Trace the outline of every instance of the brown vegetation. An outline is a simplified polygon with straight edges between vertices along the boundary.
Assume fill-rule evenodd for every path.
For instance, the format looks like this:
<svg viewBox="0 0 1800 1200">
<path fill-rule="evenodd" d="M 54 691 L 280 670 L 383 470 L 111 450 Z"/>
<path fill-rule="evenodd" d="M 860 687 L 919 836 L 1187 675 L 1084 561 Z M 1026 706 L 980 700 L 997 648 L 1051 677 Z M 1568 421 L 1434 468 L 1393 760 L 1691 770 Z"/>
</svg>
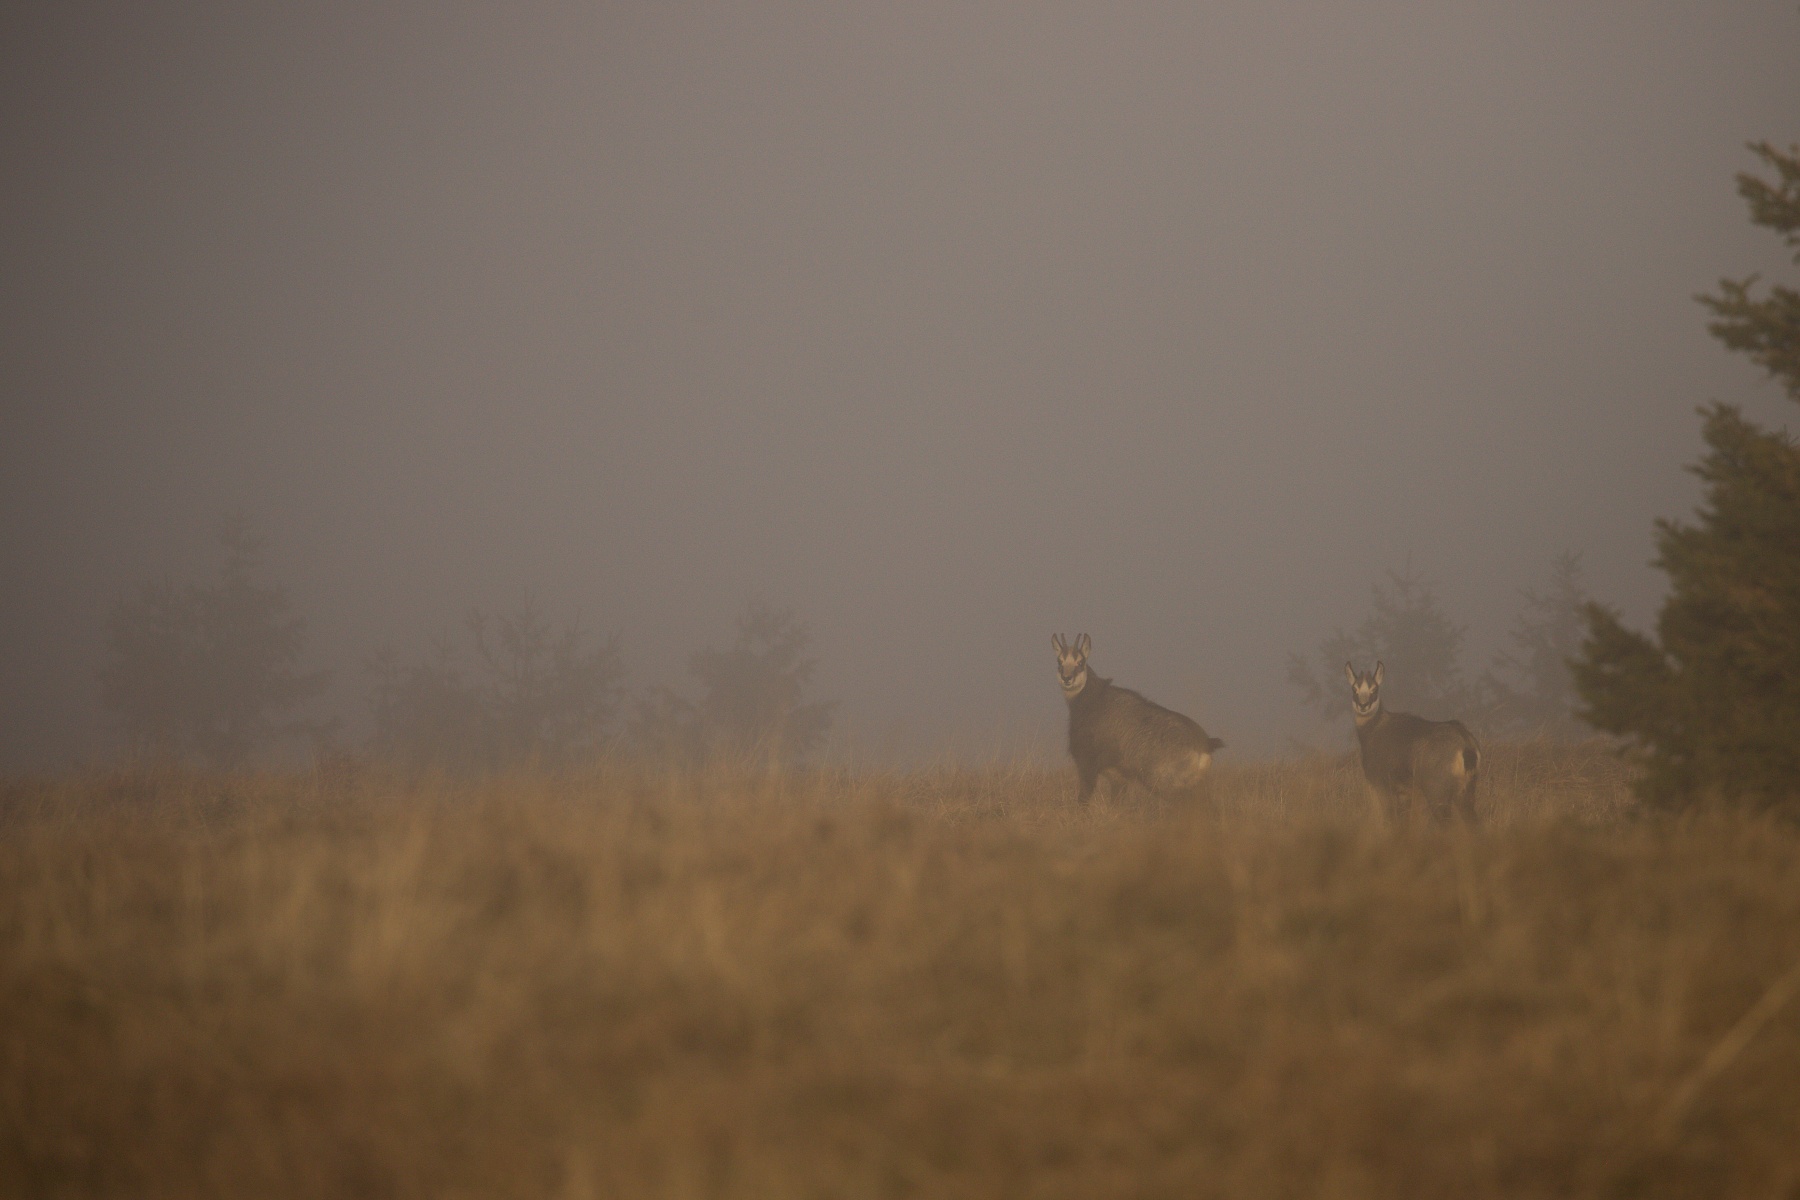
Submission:
<svg viewBox="0 0 1800 1200">
<path fill-rule="evenodd" d="M 1218 817 L 1168 811 L 1128 795 L 1080 811 L 1067 769 L 729 777 L 625 771 L 449 784 L 344 770 L 297 778 L 133 773 L 12 786 L 0 794 L 0 1194 L 46 1196 L 736 1197 L 1794 1195 L 1800 1179 L 1800 834 L 1746 815 L 1637 818 L 1618 766 L 1596 749 L 1492 748 L 1479 830 L 1379 827 L 1350 760 L 1217 766 Z"/>
</svg>

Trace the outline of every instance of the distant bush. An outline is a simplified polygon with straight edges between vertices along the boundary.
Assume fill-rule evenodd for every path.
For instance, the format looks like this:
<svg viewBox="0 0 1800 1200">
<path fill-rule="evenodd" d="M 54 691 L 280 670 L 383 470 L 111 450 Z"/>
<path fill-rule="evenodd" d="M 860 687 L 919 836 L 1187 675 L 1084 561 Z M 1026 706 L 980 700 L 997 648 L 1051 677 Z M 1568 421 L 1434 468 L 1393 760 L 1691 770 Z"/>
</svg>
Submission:
<svg viewBox="0 0 1800 1200">
<path fill-rule="evenodd" d="M 297 712 L 329 684 L 326 672 L 301 670 L 306 623 L 292 612 L 285 592 L 278 586 L 258 581 L 264 543 L 238 517 L 229 517 L 217 535 L 225 556 L 216 582 L 179 588 L 166 580 L 145 584 L 136 595 L 117 600 L 108 616 L 106 661 L 100 673 L 102 701 L 134 751 L 233 768 L 281 736 L 323 730 L 320 724 L 299 719 Z"/>
<path fill-rule="evenodd" d="M 1368 669 L 1379 659 L 1386 666 L 1384 696 L 1390 708 L 1436 717 L 1457 717 L 1474 704 L 1473 693 L 1462 678 L 1460 658 L 1466 631 L 1443 611 L 1432 585 L 1408 564 L 1401 572 L 1386 571 L 1387 584 L 1377 583 L 1371 587 L 1372 610 L 1353 633 L 1339 628 L 1310 655 L 1290 655 L 1287 681 L 1300 692 L 1306 705 L 1325 718 L 1341 718 L 1348 730 L 1351 716 L 1350 693 L 1344 681 L 1344 662 L 1351 660 Z"/>
<path fill-rule="evenodd" d="M 553 631 L 528 600 L 516 614 L 498 617 L 474 611 L 464 624 L 464 640 L 440 639 L 430 660 L 406 666 L 391 649 L 379 652 L 368 661 L 375 725 L 372 748 L 379 754 L 414 766 L 463 771 L 494 770 L 531 762 L 556 766 L 594 757 L 606 746 L 618 708 L 623 672 L 615 638 L 592 646 L 577 624 Z"/>
<path fill-rule="evenodd" d="M 1585 612 L 1589 602 L 1579 553 L 1563 553 L 1553 561 L 1548 591 L 1524 590 L 1524 606 L 1509 635 L 1510 647 L 1499 653 L 1478 686 L 1482 694 L 1478 720 L 1487 730 L 1506 735 L 1570 740 L 1591 737 L 1593 732 L 1577 715 L 1579 700 L 1569 662 L 1580 651 L 1586 623 Z"/>
<path fill-rule="evenodd" d="M 805 700 L 816 662 L 807 653 L 811 638 L 809 627 L 790 609 L 775 609 L 753 600 L 739 613 L 735 638 L 729 649 L 707 648 L 691 656 L 689 670 L 701 687 L 700 699 L 693 702 L 666 688 L 651 689 L 639 702 L 632 722 L 630 741 L 643 756 L 691 763 L 716 754 L 786 766 L 798 762 L 824 742 L 833 718 L 836 703 Z"/>
</svg>

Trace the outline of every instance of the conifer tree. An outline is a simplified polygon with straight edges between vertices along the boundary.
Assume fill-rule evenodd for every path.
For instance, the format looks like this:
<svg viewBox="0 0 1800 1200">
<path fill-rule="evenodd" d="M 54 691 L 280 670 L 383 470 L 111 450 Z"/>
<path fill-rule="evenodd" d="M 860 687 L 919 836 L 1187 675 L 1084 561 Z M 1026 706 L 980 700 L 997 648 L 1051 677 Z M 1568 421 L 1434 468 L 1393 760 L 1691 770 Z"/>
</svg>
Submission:
<svg viewBox="0 0 1800 1200">
<path fill-rule="evenodd" d="M 730 648 L 707 647 L 689 657 L 689 671 L 702 690 L 698 699 L 689 699 L 666 687 L 652 687 L 641 696 L 628 727 L 627 742 L 636 754 L 651 761 L 688 767 L 714 759 L 776 769 L 798 765 L 825 741 L 833 720 L 837 702 L 805 699 L 817 662 L 810 656 L 811 628 L 792 609 L 775 609 L 753 599 L 741 609 Z"/>
<path fill-rule="evenodd" d="M 811 630 L 794 612 L 751 601 L 739 614 L 734 642 L 729 649 L 708 648 L 691 656 L 690 670 L 705 691 L 696 708 L 701 725 L 718 748 L 765 759 L 771 766 L 792 765 L 822 743 L 832 724 L 835 702 L 803 700 L 816 664 L 809 654 Z"/>
<path fill-rule="evenodd" d="M 1578 702 L 1569 661 L 1579 652 L 1586 627 L 1585 613 L 1588 600 L 1579 553 L 1566 552 L 1554 558 L 1547 591 L 1524 590 L 1524 605 L 1509 635 L 1510 646 L 1496 655 L 1494 664 L 1479 685 L 1485 694 L 1483 723 L 1495 732 L 1517 736 L 1575 739 L 1593 733 L 1575 716 Z"/>
<path fill-rule="evenodd" d="M 375 726 L 372 749 L 406 764 L 465 772 L 501 770 L 528 763 L 557 768 L 593 759 L 608 747 L 624 671 L 616 637 L 593 643 L 577 622 L 554 630 L 528 596 L 517 612 L 496 616 L 474 610 L 465 621 L 466 641 L 438 638 L 431 659 L 407 666 L 388 648 L 367 659 Z"/>
<path fill-rule="evenodd" d="M 1466 631 L 1444 612 L 1430 583 L 1412 568 L 1410 560 L 1402 571 L 1386 570 L 1387 584 L 1375 583 L 1371 589 L 1371 611 L 1353 633 L 1340 628 L 1319 644 L 1313 656 L 1292 654 L 1288 666 L 1288 682 L 1303 694 L 1304 702 L 1325 718 L 1343 718 L 1347 729 L 1351 710 L 1349 689 L 1344 685 L 1343 666 L 1347 660 L 1369 669 L 1379 660 L 1385 664 L 1387 681 L 1383 694 L 1390 707 L 1441 719 L 1464 714 L 1473 699 L 1462 675 L 1460 659 Z"/>
<path fill-rule="evenodd" d="M 1701 409 L 1707 452 L 1692 469 L 1704 483 L 1704 499 L 1692 523 L 1658 520 L 1656 565 L 1670 578 L 1670 592 L 1658 617 L 1655 639 L 1625 627 L 1615 610 L 1595 604 L 1587 609 L 1587 637 L 1573 669 L 1588 723 L 1622 737 L 1644 765 L 1640 791 L 1650 803 L 1675 808 L 1709 798 L 1800 814 L 1800 449 L 1786 431 L 1761 429 L 1732 405 L 1714 403 Z M 1718 293 L 1697 297 L 1715 316 L 1708 329 L 1727 346 L 1747 354 L 1800 403 L 1800 291 L 1776 284 L 1759 296 L 1756 278 L 1720 281 Z M 1745 174 L 1737 178 L 1754 222 L 1779 233 L 1800 264 L 1800 145 L 1783 152 L 1762 142 L 1749 147 L 1776 173 L 1773 183 Z"/>
<path fill-rule="evenodd" d="M 100 673 L 103 703 L 134 750 L 176 758 L 194 758 L 227 768 L 241 765 L 258 750 L 285 735 L 323 732 L 323 724 L 297 719 L 296 712 L 328 686 L 325 672 L 301 670 L 306 623 L 292 612 L 286 593 L 278 586 L 259 581 L 263 542 L 235 515 L 223 523 L 218 536 L 224 559 L 217 582 L 178 589 L 169 582 L 148 583 L 134 596 L 116 601 L 108 617 L 107 660 Z"/>
</svg>

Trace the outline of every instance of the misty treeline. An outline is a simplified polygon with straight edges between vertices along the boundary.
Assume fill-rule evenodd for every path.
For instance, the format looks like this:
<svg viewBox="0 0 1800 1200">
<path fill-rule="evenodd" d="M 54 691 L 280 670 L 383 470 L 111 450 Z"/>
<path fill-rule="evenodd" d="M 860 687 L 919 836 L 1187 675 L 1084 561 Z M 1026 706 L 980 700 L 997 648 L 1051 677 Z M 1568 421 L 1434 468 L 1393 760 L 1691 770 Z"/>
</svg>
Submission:
<svg viewBox="0 0 1800 1200">
<path fill-rule="evenodd" d="M 1693 522 L 1656 521 L 1657 565 L 1671 584 L 1652 634 L 1627 629 L 1616 610 L 1588 599 L 1577 555 L 1557 557 L 1541 591 L 1526 591 L 1506 649 L 1475 677 L 1463 673 L 1464 630 L 1443 611 L 1430 584 L 1408 566 L 1375 583 L 1368 617 L 1289 662 L 1289 679 L 1320 714 L 1348 716 L 1345 660 L 1385 661 L 1389 705 L 1434 717 L 1460 716 L 1495 736 L 1570 736 L 1586 726 L 1614 736 L 1641 767 L 1640 793 L 1652 804 L 1673 809 L 1709 799 L 1800 812 L 1800 447 L 1786 430 L 1763 429 L 1731 405 L 1701 407 L 1706 452 L 1692 468 L 1705 487 Z M 682 762 L 727 752 L 791 764 L 818 746 L 831 724 L 833 707 L 806 698 L 813 668 L 806 625 L 791 613 L 751 604 L 740 615 L 731 645 L 699 651 L 689 660 L 692 693 L 651 687 L 628 705 L 617 641 L 595 641 L 577 626 L 553 629 L 529 603 L 511 615 L 476 614 L 421 662 L 380 652 L 366 664 L 376 725 L 370 749 L 421 765 L 480 768 L 530 761 L 559 764 L 615 747 Z M 281 589 L 258 579 L 261 543 L 234 520 L 221 533 L 224 562 L 217 581 L 183 589 L 157 582 L 118 602 L 111 613 L 101 695 L 123 732 L 137 748 L 233 766 L 281 736 L 332 731 L 299 715 L 327 685 L 323 673 L 302 669 L 304 626 Z M 1708 330 L 1729 348 L 1746 355 L 1800 403 L 1800 291 L 1751 276 L 1697 297 L 1712 315 Z M 1800 147 L 1750 146 L 1775 178 L 1737 177 L 1754 224 L 1776 231 L 1800 265 Z"/>
<path fill-rule="evenodd" d="M 1584 612 L 1589 600 L 1579 553 L 1565 552 L 1553 559 L 1543 590 L 1525 589 L 1505 646 L 1477 676 L 1465 675 L 1463 653 L 1467 630 L 1444 611 L 1430 582 L 1408 563 L 1373 585 L 1370 612 L 1354 630 L 1337 629 L 1310 653 L 1290 656 L 1287 677 L 1309 708 L 1350 728 L 1351 704 L 1343 666 L 1350 661 L 1367 670 L 1379 661 L 1385 664 L 1384 701 L 1389 708 L 1434 717 L 1458 717 L 1490 737 L 1570 739 L 1593 735 L 1577 714 L 1578 699 L 1569 665 L 1582 646 Z"/>
<path fill-rule="evenodd" d="M 428 660 L 405 664 L 389 649 L 368 660 L 375 724 L 372 749 L 409 765 L 492 770 L 527 762 L 560 766 L 619 751 L 676 763 L 695 764 L 717 755 L 761 760 L 772 766 L 794 765 L 819 746 L 830 728 L 835 704 L 805 699 L 814 668 L 808 627 L 794 613 L 751 600 L 740 612 L 729 647 L 700 649 L 688 661 L 699 694 L 692 699 L 664 686 L 651 687 L 626 710 L 625 670 L 616 637 L 595 641 L 576 623 L 554 629 L 528 599 L 514 614 L 470 613 L 460 638 L 438 638 Z"/>
<path fill-rule="evenodd" d="M 522 765 L 561 767 L 620 752 L 688 765 L 722 756 L 780 766 L 793 766 L 823 743 L 836 705 L 806 697 L 815 667 L 808 626 L 795 613 L 752 600 L 741 609 L 730 645 L 701 649 L 688 660 L 694 694 L 656 685 L 631 699 L 617 637 L 595 638 L 577 622 L 555 626 L 528 597 L 513 613 L 471 612 L 458 630 L 435 637 L 425 657 L 408 661 L 390 647 L 371 653 L 362 666 L 374 728 L 364 747 L 369 754 L 413 768 L 477 773 Z M 101 698 L 132 751 L 235 768 L 283 738 L 301 735 L 333 745 L 341 726 L 298 716 L 330 683 L 327 672 L 302 670 L 306 626 L 279 586 L 260 580 L 263 542 L 233 516 L 220 529 L 223 561 L 217 581 L 180 588 L 158 581 L 115 603 L 110 614 Z"/>
</svg>

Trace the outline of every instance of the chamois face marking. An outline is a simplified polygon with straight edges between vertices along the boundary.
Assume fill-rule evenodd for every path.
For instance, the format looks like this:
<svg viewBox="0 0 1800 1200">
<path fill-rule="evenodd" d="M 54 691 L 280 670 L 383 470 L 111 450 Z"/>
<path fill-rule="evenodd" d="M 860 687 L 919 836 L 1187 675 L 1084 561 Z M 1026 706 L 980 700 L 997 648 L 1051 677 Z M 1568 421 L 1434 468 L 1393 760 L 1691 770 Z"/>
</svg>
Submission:
<svg viewBox="0 0 1800 1200">
<path fill-rule="evenodd" d="M 1373 717 L 1380 707 L 1379 691 L 1384 673 L 1384 665 L 1378 661 L 1373 672 L 1358 672 L 1351 663 L 1346 662 L 1346 675 L 1352 691 L 1353 714 L 1359 723 Z"/>
<path fill-rule="evenodd" d="M 1091 645 L 1088 635 L 1084 633 L 1079 635 L 1073 645 L 1065 643 L 1059 634 L 1053 634 L 1052 640 L 1057 656 L 1057 669 L 1060 686 L 1066 698 L 1072 699 L 1084 689 L 1088 679 L 1087 658 Z"/>
</svg>

